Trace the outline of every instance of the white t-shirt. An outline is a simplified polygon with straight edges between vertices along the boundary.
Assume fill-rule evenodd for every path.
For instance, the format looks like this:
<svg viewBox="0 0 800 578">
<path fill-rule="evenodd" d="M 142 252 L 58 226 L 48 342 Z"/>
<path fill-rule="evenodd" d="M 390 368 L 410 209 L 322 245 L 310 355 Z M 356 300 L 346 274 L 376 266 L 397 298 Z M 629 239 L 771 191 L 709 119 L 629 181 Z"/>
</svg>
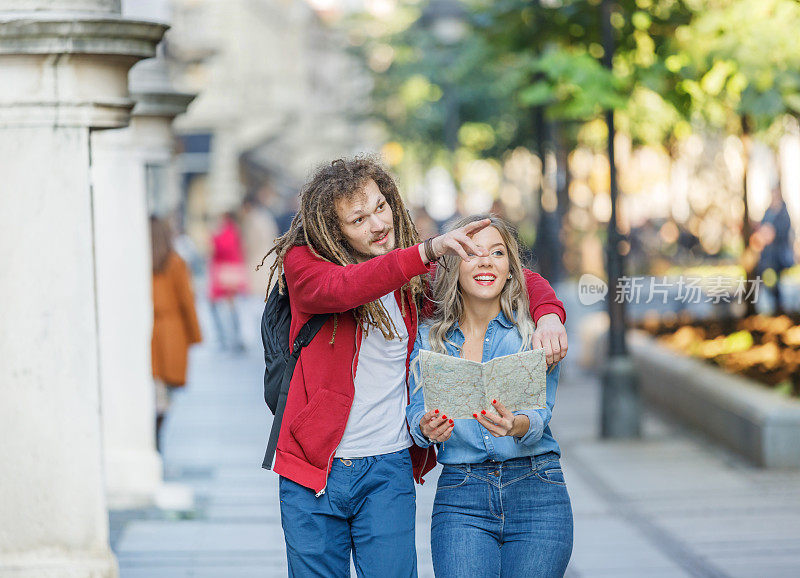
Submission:
<svg viewBox="0 0 800 578">
<path fill-rule="evenodd" d="M 400 334 L 400 339 L 386 340 L 379 329 L 372 328 L 368 335 L 362 339 L 355 375 L 355 395 L 343 437 L 334 456 L 342 458 L 353 458 L 386 454 L 410 447 L 414 443 L 407 429 L 405 408 L 407 404 L 406 381 L 406 361 L 408 354 L 408 333 L 394 294 L 390 293 L 380 299 Z"/>
</svg>

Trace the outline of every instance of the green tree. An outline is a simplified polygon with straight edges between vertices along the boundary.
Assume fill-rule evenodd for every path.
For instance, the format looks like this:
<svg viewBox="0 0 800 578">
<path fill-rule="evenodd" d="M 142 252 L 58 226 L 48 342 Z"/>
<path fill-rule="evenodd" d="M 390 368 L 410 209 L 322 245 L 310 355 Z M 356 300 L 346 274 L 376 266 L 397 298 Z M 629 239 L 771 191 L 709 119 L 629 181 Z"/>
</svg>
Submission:
<svg viewBox="0 0 800 578">
<path fill-rule="evenodd" d="M 797 49 L 797 31 L 800 27 L 800 4 L 792 0 L 762 0 L 755 2 L 744 0 L 697 0 L 698 13 L 691 23 L 677 30 L 674 53 L 666 60 L 667 67 L 681 77 L 678 88 L 689 97 L 692 114 L 707 125 L 739 136 L 744 146 L 743 202 L 744 206 L 742 233 L 744 244 L 748 244 L 752 231 L 747 192 L 747 170 L 753 136 L 766 131 L 785 114 L 800 114 L 800 53 Z M 748 279 L 753 279 L 755 261 L 745 262 Z M 748 303 L 748 315 L 755 312 L 754 303 Z"/>
</svg>

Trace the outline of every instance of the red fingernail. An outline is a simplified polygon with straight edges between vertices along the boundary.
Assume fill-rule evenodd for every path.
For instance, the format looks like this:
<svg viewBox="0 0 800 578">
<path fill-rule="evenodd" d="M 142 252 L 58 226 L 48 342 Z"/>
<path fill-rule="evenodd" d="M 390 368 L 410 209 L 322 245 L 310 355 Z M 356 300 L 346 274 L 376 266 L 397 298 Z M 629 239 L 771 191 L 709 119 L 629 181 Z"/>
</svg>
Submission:
<svg viewBox="0 0 800 578">
<path fill-rule="evenodd" d="M 497 400 L 496 399 L 491 403 L 496 404 L 497 402 Z"/>
<path fill-rule="evenodd" d="M 442 419 L 445 419 L 446 421 L 447 417 L 446 415 L 442 415 Z"/>
<path fill-rule="evenodd" d="M 483 409 L 481 412 L 482 415 L 485 415 L 486 413 L 485 409 L 484 411 Z"/>
<path fill-rule="evenodd" d="M 449 422 L 451 425 L 455 423 L 454 422 L 451 418 L 449 421 Z"/>
<path fill-rule="evenodd" d="M 435 414 L 438 414 L 439 412 L 438 408 L 437 410 L 436 408 L 434 411 Z"/>
<path fill-rule="evenodd" d="M 478 417 L 476 413 L 473 413 L 473 415 L 476 419 Z"/>
</svg>

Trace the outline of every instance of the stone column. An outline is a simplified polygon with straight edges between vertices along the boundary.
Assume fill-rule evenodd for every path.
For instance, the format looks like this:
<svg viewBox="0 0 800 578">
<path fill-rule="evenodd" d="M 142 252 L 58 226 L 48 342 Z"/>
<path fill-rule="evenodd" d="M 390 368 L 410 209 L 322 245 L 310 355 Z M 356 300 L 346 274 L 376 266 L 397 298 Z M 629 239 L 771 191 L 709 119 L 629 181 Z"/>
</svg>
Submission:
<svg viewBox="0 0 800 578">
<path fill-rule="evenodd" d="M 0 248 L 0 300 L 3 310 L 3 330 L 0 334 L 0 439 L 0 497 L 0 577 L 112 577 L 118 573 L 108 542 L 108 524 L 103 483 L 96 286 L 96 239 L 92 207 L 90 129 L 125 126 L 133 103 L 127 93 L 127 72 L 138 59 L 151 57 L 166 28 L 162 25 L 122 19 L 117 0 L 0 0 Z"/>
<path fill-rule="evenodd" d="M 174 491 L 162 493 L 162 461 L 156 450 L 154 433 L 155 409 L 150 348 L 153 317 L 150 244 L 148 215 L 153 209 L 147 202 L 148 183 L 160 178 L 166 182 L 173 155 L 174 145 L 171 124 L 174 117 L 185 111 L 193 96 L 176 92 L 171 88 L 162 57 L 138 63 L 130 73 L 130 89 L 136 104 L 129 128 L 97 132 L 92 135 L 94 194 L 95 202 L 98 313 L 100 344 L 100 365 L 108 506 L 115 509 L 143 507 L 155 504 L 176 507 L 188 504 L 163 504 L 164 495 L 175 495 Z"/>
</svg>

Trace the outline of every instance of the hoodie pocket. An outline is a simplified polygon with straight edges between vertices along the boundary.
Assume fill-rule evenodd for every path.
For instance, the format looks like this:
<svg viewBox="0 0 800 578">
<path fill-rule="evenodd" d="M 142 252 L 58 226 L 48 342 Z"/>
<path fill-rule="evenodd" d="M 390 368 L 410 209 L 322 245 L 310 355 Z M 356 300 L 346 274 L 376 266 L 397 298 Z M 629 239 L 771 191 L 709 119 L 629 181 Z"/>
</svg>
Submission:
<svg viewBox="0 0 800 578">
<path fill-rule="evenodd" d="M 319 389 L 311 398 L 307 406 L 300 411 L 289 426 L 290 432 L 299 445 L 307 461 L 312 465 L 321 469 L 327 469 L 328 461 L 336 446 L 335 436 L 344 432 L 337 432 L 341 425 L 343 431 L 352 401 L 345 395 L 326 389 Z"/>
</svg>

